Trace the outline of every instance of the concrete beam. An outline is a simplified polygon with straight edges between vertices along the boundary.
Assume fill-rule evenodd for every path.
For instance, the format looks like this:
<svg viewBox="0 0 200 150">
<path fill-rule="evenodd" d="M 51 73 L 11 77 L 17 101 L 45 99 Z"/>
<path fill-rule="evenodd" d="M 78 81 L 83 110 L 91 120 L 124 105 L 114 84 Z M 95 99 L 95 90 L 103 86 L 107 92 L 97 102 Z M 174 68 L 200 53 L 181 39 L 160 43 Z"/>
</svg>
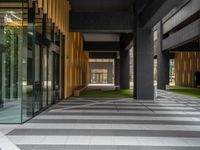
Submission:
<svg viewBox="0 0 200 150">
<path fill-rule="evenodd" d="M 139 17 L 140 18 L 141 26 L 142 26 L 146 28 L 150 28 L 152 27 L 164 17 L 168 13 L 182 1 L 183 0 L 155 0 L 152 2 L 148 4 L 150 5 L 147 5 L 141 13 Z"/>
<path fill-rule="evenodd" d="M 182 25 L 187 23 L 191 21 L 191 18 L 199 18 L 200 5 L 200 1 L 198 0 L 183 0 L 183 1 L 180 6 L 177 7 L 177 10 L 175 9 L 174 8 L 175 12 L 172 11 L 172 15 L 168 15 L 162 20 L 163 24 L 163 34 L 165 34 L 170 31 L 182 24 Z M 185 13 L 186 12 L 188 13 Z"/>
<path fill-rule="evenodd" d="M 170 52 L 199 52 L 200 50 L 200 41 L 199 43 L 196 39 L 195 41 L 193 41 L 183 45 L 170 50 Z"/>
<path fill-rule="evenodd" d="M 118 42 L 84 42 L 84 50 L 87 51 L 119 51 L 120 47 L 120 43 Z"/>
<path fill-rule="evenodd" d="M 190 24 L 178 31 L 172 34 L 167 38 L 163 40 L 163 46 L 162 48 L 163 50 L 172 49 L 176 47 L 180 46 L 194 39 L 199 37 L 200 33 L 200 19 L 197 20 Z"/>
<path fill-rule="evenodd" d="M 89 58 L 97 59 L 100 58 L 98 59 L 107 58 L 112 59 L 116 58 L 116 53 L 114 52 L 89 52 Z"/>
<path fill-rule="evenodd" d="M 133 24 L 133 17 L 131 12 L 70 12 L 70 31 L 73 32 L 110 32 L 118 33 L 127 32 L 132 32 L 133 30 L 132 26 Z"/>
<path fill-rule="evenodd" d="M 120 38 L 121 48 L 125 50 L 130 50 L 133 45 L 133 33 L 130 33 L 126 34 L 122 34 Z"/>
</svg>

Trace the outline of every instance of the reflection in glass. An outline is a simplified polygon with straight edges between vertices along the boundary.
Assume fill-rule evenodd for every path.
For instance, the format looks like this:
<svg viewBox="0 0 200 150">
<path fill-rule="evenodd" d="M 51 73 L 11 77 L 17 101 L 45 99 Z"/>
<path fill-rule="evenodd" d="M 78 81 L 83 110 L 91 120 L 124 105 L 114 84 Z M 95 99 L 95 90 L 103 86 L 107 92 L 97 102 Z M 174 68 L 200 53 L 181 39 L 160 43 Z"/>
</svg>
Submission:
<svg viewBox="0 0 200 150">
<path fill-rule="evenodd" d="M 0 123 L 20 123 L 21 121 L 21 98 L 22 100 L 21 91 L 21 70 L 22 72 L 21 64 L 21 60 L 23 41 L 23 36 L 22 15 L 22 11 L 20 10 L 11 11 L 7 10 L 0 10 L 0 64 L 0 85 L 1 89 L 0 98 Z"/>
<path fill-rule="evenodd" d="M 49 62 L 48 67 L 48 104 L 52 104 L 52 97 L 53 83 L 53 52 L 49 52 L 49 59 L 48 64 Z"/>
<path fill-rule="evenodd" d="M 47 78 L 47 47 L 43 46 L 42 57 L 42 106 L 43 108 L 47 106 L 47 89 L 48 85 Z"/>
<path fill-rule="evenodd" d="M 35 81 L 34 86 L 35 86 L 34 90 L 36 91 L 34 91 L 35 95 L 34 108 L 34 113 L 39 112 L 40 108 L 41 93 L 41 89 L 40 74 L 40 62 L 41 64 L 40 57 L 40 46 L 36 44 L 35 47 L 35 53 L 34 60 L 35 58 L 35 63 L 34 68 L 35 66 L 34 72 L 35 70 L 34 75 Z"/>
<path fill-rule="evenodd" d="M 52 25 L 49 20 L 44 28 L 45 23 L 44 19 L 45 15 L 37 13 L 40 13 L 36 7 L 35 16 L 38 18 L 35 20 L 33 18 L 29 19 L 29 23 L 27 19 L 31 16 L 28 16 L 29 12 L 27 1 L 22 1 L 27 4 L 25 6 L 23 9 L 15 8 L 15 6 L 11 9 L 4 9 L 0 8 L 0 123 L 21 123 L 26 121 L 31 118 L 35 114 L 39 112 L 45 108 L 49 105 L 53 103 L 53 98 L 58 97 L 59 82 L 59 54 L 55 54 L 50 51 L 48 53 L 48 45 L 51 39 L 52 33 Z M 59 41 L 58 34 L 56 34 L 55 41 L 57 42 Z M 14 3 L 10 3 L 11 6 Z M 32 19 L 34 20 L 34 21 L 30 21 Z M 58 31 L 55 32 L 59 33 Z"/>
</svg>

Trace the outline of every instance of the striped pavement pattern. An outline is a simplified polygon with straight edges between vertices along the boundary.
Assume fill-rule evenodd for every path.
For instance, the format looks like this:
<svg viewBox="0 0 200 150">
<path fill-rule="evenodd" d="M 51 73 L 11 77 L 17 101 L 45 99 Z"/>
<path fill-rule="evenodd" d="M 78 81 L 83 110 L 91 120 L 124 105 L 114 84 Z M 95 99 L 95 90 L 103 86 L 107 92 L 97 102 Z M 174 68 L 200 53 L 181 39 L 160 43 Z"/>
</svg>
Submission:
<svg viewBox="0 0 200 150">
<path fill-rule="evenodd" d="M 200 150 L 200 99 L 160 91 L 159 96 L 160 98 L 155 101 L 138 101 L 131 99 L 107 99 L 71 98 L 66 101 L 62 101 L 41 114 L 37 116 L 28 122 L 18 127 L 7 134 L 7 137 L 22 150 Z"/>
</svg>

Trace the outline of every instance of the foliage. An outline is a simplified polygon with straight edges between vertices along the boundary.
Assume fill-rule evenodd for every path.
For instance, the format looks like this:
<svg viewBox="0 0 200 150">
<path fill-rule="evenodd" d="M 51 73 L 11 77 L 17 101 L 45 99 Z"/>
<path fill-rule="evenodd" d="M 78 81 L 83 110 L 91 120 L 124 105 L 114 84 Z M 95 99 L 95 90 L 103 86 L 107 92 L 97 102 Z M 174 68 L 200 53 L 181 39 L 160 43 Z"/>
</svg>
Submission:
<svg viewBox="0 0 200 150">
<path fill-rule="evenodd" d="M 17 93 L 18 85 L 17 86 L 18 80 L 18 35 L 20 31 L 20 28 L 18 27 L 6 26 L 4 29 L 4 38 L 5 56 L 5 81 L 6 97 L 9 98 L 11 94 L 15 97 L 17 97 Z M 13 82 L 12 84 L 11 81 L 11 75 L 12 73 L 14 77 Z M 10 92 L 11 87 L 13 87 L 13 93 L 11 93 Z M 10 69 L 13 68 L 13 70 Z"/>
</svg>

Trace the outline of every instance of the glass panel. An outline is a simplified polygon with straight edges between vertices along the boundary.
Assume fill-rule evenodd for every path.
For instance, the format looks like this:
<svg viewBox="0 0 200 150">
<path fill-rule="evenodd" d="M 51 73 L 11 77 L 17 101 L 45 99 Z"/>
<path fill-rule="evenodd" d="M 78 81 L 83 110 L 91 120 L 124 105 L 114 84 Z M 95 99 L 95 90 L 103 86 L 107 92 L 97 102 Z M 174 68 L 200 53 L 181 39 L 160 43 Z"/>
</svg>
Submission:
<svg viewBox="0 0 200 150">
<path fill-rule="evenodd" d="M 21 123 L 21 97 L 22 99 L 21 92 L 21 65 L 21 57 L 22 53 L 23 39 L 22 10 L 18 9 L 12 10 L 7 10 L 9 9 L 4 10 L 0 9 L 0 123 Z"/>
<path fill-rule="evenodd" d="M 54 77 L 54 100 L 55 98 L 58 102 L 59 98 L 59 55 L 55 53 L 54 54 L 54 75 L 53 73 Z"/>
<path fill-rule="evenodd" d="M 170 81 L 170 85 L 173 86 L 175 86 L 175 60 L 174 59 L 170 59 L 170 65 L 169 70 L 169 74 L 170 78 L 169 76 Z"/>
<path fill-rule="evenodd" d="M 157 83 L 157 59 L 154 59 L 154 84 L 156 87 Z"/>
<path fill-rule="evenodd" d="M 129 56 L 130 62 L 129 60 L 130 65 L 129 63 L 130 68 L 129 66 L 130 70 L 129 68 L 130 71 L 129 73 L 130 75 L 130 88 L 133 89 L 134 79 L 134 74 L 133 69 L 134 71 L 133 58 L 133 46 L 129 51 Z"/>
<path fill-rule="evenodd" d="M 34 113 L 38 112 L 40 109 L 41 92 L 41 88 L 40 73 L 40 62 L 41 64 L 40 57 L 40 47 L 39 45 L 35 45 L 35 57 L 34 55 L 35 62 L 35 66 L 34 64 L 35 70 L 33 71 L 35 71 L 34 75 L 35 74 L 34 78 L 35 76 L 35 94 L 34 109 Z"/>
<path fill-rule="evenodd" d="M 43 108 L 47 106 L 47 89 L 48 85 L 47 78 L 47 47 L 43 46 L 42 57 L 42 106 Z"/>
<path fill-rule="evenodd" d="M 33 109 L 33 78 L 33 72 L 32 55 L 32 51 L 30 50 L 27 51 L 27 56 L 23 56 L 23 72 L 22 76 L 23 76 L 22 86 L 23 92 L 22 109 L 22 120 L 23 122 L 31 118 L 32 117 Z"/>
<path fill-rule="evenodd" d="M 52 97 L 53 83 L 53 53 L 51 52 L 49 52 L 49 56 L 48 67 L 48 103 L 49 105 L 52 104 Z"/>
<path fill-rule="evenodd" d="M 22 122 L 24 122 L 29 119 L 33 116 L 33 77 L 33 61 L 34 43 L 34 37 L 32 33 L 33 33 L 34 29 L 34 25 L 31 23 L 28 24 L 29 28 L 26 26 L 23 27 L 23 32 L 24 36 L 23 41 L 24 39 L 23 45 L 22 64 L 22 89 L 23 93 L 22 104 Z M 27 13 L 27 9 L 24 9 L 24 20 L 24 21 L 28 22 L 26 21 L 25 18 L 27 19 Z"/>
</svg>

